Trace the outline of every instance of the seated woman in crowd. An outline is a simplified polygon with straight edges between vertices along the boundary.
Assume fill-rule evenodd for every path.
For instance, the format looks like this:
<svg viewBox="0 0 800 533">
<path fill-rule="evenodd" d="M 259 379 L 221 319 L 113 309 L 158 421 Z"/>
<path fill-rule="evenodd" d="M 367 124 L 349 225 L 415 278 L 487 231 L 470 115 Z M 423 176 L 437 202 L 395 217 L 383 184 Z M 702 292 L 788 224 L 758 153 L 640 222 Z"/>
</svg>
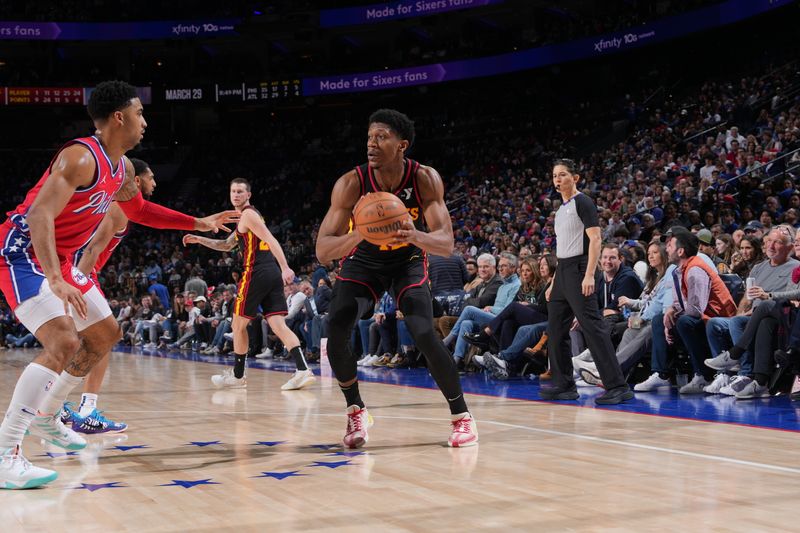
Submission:
<svg viewBox="0 0 800 533">
<path fill-rule="evenodd" d="M 764 259 L 763 247 L 763 243 L 761 239 L 752 235 L 745 235 L 740 242 L 739 249 L 732 254 L 731 259 L 731 272 L 740 276 L 742 279 L 746 279 L 753 267 Z"/>
<path fill-rule="evenodd" d="M 721 274 L 731 273 L 731 260 L 734 250 L 733 238 L 728 233 L 722 233 L 716 237 L 715 246 L 716 255 L 720 258 L 720 262 L 717 265 L 718 272 Z"/>
<path fill-rule="evenodd" d="M 657 348 L 653 346 L 653 332 L 654 326 L 663 330 L 663 322 L 654 321 L 655 317 L 661 317 L 667 307 L 672 304 L 673 271 L 677 267 L 669 264 L 665 246 L 660 242 L 652 242 L 648 248 L 648 256 L 649 268 L 645 287 L 639 299 L 630 299 L 622 295 L 619 300 L 620 305 L 634 312 L 628 319 L 628 325 L 617 348 L 616 355 L 624 374 L 628 372 L 643 356 L 651 351 L 666 350 L 666 346 Z M 591 357 L 591 352 L 587 349 L 573 359 L 573 366 L 585 382 L 591 385 L 602 385 L 596 366 Z M 657 371 L 647 381 L 654 380 L 659 377 Z"/>
</svg>

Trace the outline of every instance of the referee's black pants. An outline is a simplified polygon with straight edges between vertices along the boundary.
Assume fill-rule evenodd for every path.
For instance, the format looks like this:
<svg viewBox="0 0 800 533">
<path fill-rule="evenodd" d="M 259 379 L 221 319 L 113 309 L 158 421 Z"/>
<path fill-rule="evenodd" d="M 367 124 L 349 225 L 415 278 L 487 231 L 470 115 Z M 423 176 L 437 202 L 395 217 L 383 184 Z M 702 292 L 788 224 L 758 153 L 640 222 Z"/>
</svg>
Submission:
<svg viewBox="0 0 800 533">
<path fill-rule="evenodd" d="M 581 284 L 587 268 L 588 256 L 578 256 L 573 258 L 559 259 L 554 283 L 548 305 L 548 354 L 552 375 L 552 383 L 555 388 L 574 388 L 573 370 L 569 340 L 569 332 L 573 318 L 577 318 L 605 388 L 609 389 L 626 385 L 625 380 L 615 355 L 608 324 L 603 320 L 599 310 L 596 294 L 583 297 Z"/>
</svg>

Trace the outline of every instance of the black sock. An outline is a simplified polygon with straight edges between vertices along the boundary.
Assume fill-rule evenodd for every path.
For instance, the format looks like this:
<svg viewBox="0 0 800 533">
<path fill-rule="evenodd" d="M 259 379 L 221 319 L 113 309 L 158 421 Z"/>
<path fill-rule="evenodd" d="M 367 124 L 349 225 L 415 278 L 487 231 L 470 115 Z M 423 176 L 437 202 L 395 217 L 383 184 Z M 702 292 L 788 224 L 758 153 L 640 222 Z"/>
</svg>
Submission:
<svg viewBox="0 0 800 533">
<path fill-rule="evenodd" d="M 345 387 L 340 384 L 340 388 L 345 396 L 348 407 L 352 405 L 356 405 L 361 408 L 365 406 L 360 396 L 357 380 L 347 387 Z"/>
<path fill-rule="evenodd" d="M 237 379 L 241 379 L 244 376 L 245 368 L 246 355 L 235 354 L 234 375 Z"/>
<path fill-rule="evenodd" d="M 668 373 L 664 372 L 659 372 L 658 374 L 660 379 L 664 380 L 668 380 L 670 379 L 670 375 Z"/>
<path fill-rule="evenodd" d="M 765 375 L 767 374 L 756 373 L 755 372 L 754 377 L 755 381 L 761 386 L 766 386 L 769 380 L 769 376 Z"/>
<path fill-rule="evenodd" d="M 307 365 L 300 346 L 298 346 L 288 351 L 290 355 L 294 358 L 296 365 L 297 370 L 303 371 L 308 369 Z"/>
<path fill-rule="evenodd" d="M 729 350 L 730 358 L 736 360 L 740 359 L 746 350 L 738 347 L 739 346 L 734 346 Z"/>
<path fill-rule="evenodd" d="M 455 399 L 446 398 L 450 408 L 451 414 L 459 414 L 467 412 L 468 410 L 464 397 L 462 392 Z"/>
</svg>

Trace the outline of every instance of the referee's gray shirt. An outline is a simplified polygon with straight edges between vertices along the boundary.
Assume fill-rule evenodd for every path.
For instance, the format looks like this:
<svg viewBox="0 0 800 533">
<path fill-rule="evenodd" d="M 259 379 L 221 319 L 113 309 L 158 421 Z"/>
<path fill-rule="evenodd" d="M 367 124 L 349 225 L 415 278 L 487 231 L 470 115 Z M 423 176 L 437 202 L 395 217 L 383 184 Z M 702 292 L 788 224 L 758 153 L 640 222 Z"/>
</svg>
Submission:
<svg viewBox="0 0 800 533">
<path fill-rule="evenodd" d="M 592 200 L 584 194 L 579 192 L 569 200 L 562 204 L 556 212 L 554 226 L 556 237 L 556 255 L 560 260 L 584 255 L 588 255 L 589 239 L 585 229 L 593 227 L 599 227 L 599 220 L 596 207 Z"/>
</svg>

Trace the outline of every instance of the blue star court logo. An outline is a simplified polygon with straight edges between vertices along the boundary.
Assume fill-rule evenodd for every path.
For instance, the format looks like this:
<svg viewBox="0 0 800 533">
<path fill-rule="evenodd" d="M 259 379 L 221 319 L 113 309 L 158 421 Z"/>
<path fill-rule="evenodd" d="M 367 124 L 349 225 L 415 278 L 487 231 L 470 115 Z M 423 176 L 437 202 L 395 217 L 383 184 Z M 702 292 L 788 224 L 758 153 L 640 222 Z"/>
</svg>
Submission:
<svg viewBox="0 0 800 533">
<path fill-rule="evenodd" d="M 276 479 L 281 480 L 291 477 L 305 476 L 309 474 L 299 474 L 298 471 L 288 471 L 286 472 L 262 472 L 262 475 L 252 477 L 257 478 L 272 478 Z"/>
<path fill-rule="evenodd" d="M 169 484 L 163 484 L 158 486 L 179 486 L 188 489 L 200 485 L 205 485 L 222 484 L 215 482 L 211 481 L 212 477 L 207 479 L 199 480 L 195 481 L 187 480 L 172 480 L 173 482 Z"/>
<path fill-rule="evenodd" d="M 124 482 L 111 482 L 109 483 L 95 484 L 85 483 L 81 483 L 81 486 L 75 487 L 71 487 L 71 489 L 76 490 L 87 490 L 93 492 L 103 489 L 120 488 L 125 488 L 129 486 L 120 484 Z"/>
<path fill-rule="evenodd" d="M 345 466 L 351 465 L 351 461 L 347 460 L 342 461 L 335 461 L 331 462 L 319 461 L 314 461 L 314 464 L 308 465 L 310 467 L 326 467 L 331 469 L 335 469 L 340 467 Z"/>
</svg>

